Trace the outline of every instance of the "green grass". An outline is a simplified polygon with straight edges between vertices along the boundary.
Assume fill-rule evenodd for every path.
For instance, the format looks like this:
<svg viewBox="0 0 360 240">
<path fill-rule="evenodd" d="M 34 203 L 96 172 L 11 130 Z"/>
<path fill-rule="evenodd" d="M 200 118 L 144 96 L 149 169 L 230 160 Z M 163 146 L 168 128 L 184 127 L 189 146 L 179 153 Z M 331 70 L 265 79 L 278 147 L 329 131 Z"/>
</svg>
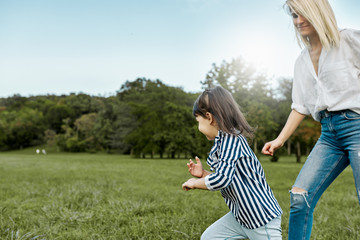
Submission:
<svg viewBox="0 0 360 240">
<path fill-rule="evenodd" d="M 219 193 L 200 190 L 186 192 L 181 190 L 181 184 L 190 177 L 186 167 L 187 160 L 133 159 L 127 156 L 99 154 L 80 154 L 50 153 L 46 155 L 38 155 L 32 150 L 0 153 L 0 239 L 199 239 L 203 231 L 213 222 L 228 212 L 227 207 Z M 351 169 L 347 168 L 321 198 L 315 211 L 312 239 L 360 239 L 360 209 L 355 190 Z M 289 191 L 302 165 L 296 164 L 294 158 L 280 158 L 279 163 L 271 163 L 265 157 L 262 162 L 269 182 L 284 212 L 282 219 L 283 235 L 286 240 L 289 212 Z"/>
</svg>

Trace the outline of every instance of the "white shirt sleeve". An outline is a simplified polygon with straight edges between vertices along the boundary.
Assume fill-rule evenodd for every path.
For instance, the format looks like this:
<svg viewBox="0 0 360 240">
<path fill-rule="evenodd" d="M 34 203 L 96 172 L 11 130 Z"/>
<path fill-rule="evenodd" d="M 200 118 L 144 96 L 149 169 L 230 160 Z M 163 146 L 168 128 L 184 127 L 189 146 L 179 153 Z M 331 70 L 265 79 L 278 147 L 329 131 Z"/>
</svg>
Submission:
<svg viewBox="0 0 360 240">
<path fill-rule="evenodd" d="M 353 58 L 354 64 L 359 70 L 360 68 L 360 30 L 347 29 L 345 30 L 346 42 L 347 42 L 349 47 L 351 50 Z"/>
<path fill-rule="evenodd" d="M 295 110 L 300 113 L 305 115 L 309 115 L 311 113 L 310 112 L 307 108 L 304 99 L 304 83 L 301 76 L 304 71 L 305 65 L 301 60 L 302 53 L 296 61 L 294 69 L 293 89 L 292 90 L 292 102 L 291 109 Z"/>
</svg>

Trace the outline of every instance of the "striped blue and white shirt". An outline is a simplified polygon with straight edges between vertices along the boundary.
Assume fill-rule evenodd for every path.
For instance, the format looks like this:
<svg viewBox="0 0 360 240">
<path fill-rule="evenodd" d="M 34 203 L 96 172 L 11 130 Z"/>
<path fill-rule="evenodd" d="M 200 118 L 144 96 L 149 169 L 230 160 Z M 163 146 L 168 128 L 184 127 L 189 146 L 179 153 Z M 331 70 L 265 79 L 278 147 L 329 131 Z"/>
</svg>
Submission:
<svg viewBox="0 0 360 240">
<path fill-rule="evenodd" d="M 237 135 L 232 135 L 219 131 L 206 163 L 211 167 L 211 170 L 215 172 L 205 177 L 205 184 L 209 190 L 220 190 L 223 197 L 230 210 L 234 215 L 237 221 L 243 226 L 249 229 L 254 229 L 263 226 L 275 218 L 281 215 L 282 211 L 272 191 L 266 181 L 264 171 L 260 163 L 248 144 L 246 140 L 241 134 Z"/>
</svg>

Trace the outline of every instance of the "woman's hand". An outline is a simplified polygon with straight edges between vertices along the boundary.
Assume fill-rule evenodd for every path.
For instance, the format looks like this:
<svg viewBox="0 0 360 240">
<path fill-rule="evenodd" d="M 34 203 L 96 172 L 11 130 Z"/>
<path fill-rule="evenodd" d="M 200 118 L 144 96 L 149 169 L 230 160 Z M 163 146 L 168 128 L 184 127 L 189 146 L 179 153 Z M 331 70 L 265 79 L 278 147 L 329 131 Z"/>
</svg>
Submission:
<svg viewBox="0 0 360 240">
<path fill-rule="evenodd" d="M 283 142 L 281 140 L 277 139 L 274 140 L 270 142 L 267 142 L 264 146 L 261 152 L 266 155 L 271 155 L 272 157 L 275 151 L 276 150 L 283 146 Z"/>
<path fill-rule="evenodd" d="M 265 144 L 261 152 L 266 155 L 270 155 L 273 156 L 274 152 L 278 149 L 283 146 L 283 145 L 287 140 L 293 133 L 299 125 L 304 118 L 306 116 L 300 113 L 295 110 L 292 110 L 284 127 L 278 137 L 274 140 Z"/>
<path fill-rule="evenodd" d="M 190 158 L 189 163 L 187 163 L 189 173 L 193 176 L 196 177 L 200 178 L 203 177 L 204 170 L 202 166 L 202 164 L 199 158 L 197 157 L 195 157 L 196 163 L 196 165 Z"/>
</svg>

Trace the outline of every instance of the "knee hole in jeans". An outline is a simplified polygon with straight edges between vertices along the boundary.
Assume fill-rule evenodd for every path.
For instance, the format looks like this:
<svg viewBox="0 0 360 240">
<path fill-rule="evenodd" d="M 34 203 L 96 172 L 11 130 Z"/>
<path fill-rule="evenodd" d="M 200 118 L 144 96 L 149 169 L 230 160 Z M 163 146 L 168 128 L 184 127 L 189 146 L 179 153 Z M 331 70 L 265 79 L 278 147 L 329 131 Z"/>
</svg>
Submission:
<svg viewBox="0 0 360 240">
<path fill-rule="evenodd" d="M 300 209 L 304 208 L 306 205 L 309 209 L 310 207 L 310 205 L 307 200 L 308 192 L 305 190 L 301 188 L 293 187 L 291 191 L 290 190 L 291 198 L 291 208 Z"/>
<path fill-rule="evenodd" d="M 302 193 L 307 192 L 307 191 L 301 188 L 295 187 L 293 187 L 290 192 L 295 194 L 300 193 Z"/>
</svg>

